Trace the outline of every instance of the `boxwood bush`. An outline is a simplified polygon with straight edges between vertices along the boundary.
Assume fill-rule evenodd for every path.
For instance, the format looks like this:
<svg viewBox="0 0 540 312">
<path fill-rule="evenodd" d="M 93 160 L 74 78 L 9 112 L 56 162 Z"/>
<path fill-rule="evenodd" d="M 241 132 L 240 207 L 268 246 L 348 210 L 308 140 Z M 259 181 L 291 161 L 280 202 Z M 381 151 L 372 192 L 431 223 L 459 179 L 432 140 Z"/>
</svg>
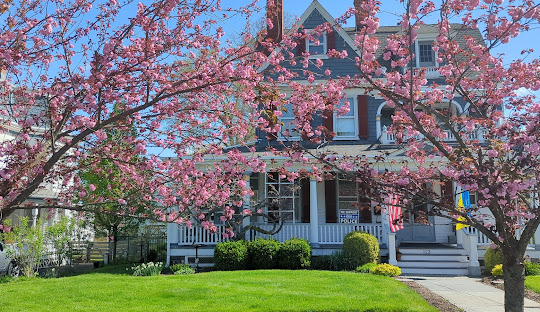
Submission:
<svg viewBox="0 0 540 312">
<path fill-rule="evenodd" d="M 264 239 L 258 238 L 254 240 L 247 243 L 248 263 L 248 267 L 252 269 L 273 269 L 277 267 L 278 253 L 280 248 L 280 244 L 278 241 L 270 239 Z"/>
<path fill-rule="evenodd" d="M 485 270 L 490 273 L 496 265 L 501 264 L 503 264 L 504 260 L 503 254 L 501 249 L 499 248 L 493 248 L 489 247 L 486 251 L 484 258 L 484 260 Z"/>
<path fill-rule="evenodd" d="M 285 269 L 304 269 L 309 267 L 311 263 L 311 247 L 307 241 L 303 239 L 295 238 L 291 238 L 283 243 L 279 249 L 278 258 L 279 263 L 279 267 Z"/>
<path fill-rule="evenodd" d="M 245 241 L 230 241 L 217 244 L 214 250 L 214 258 L 215 268 L 218 270 L 242 270 L 247 268 L 247 262 L 248 258 L 247 249 L 247 245 Z"/>
<path fill-rule="evenodd" d="M 377 263 L 379 256 L 379 244 L 376 237 L 372 235 L 362 231 L 354 231 L 347 234 L 344 239 L 343 246 L 343 251 L 344 255 L 352 260 L 351 265 L 353 269 L 359 266 L 369 263 Z"/>
</svg>

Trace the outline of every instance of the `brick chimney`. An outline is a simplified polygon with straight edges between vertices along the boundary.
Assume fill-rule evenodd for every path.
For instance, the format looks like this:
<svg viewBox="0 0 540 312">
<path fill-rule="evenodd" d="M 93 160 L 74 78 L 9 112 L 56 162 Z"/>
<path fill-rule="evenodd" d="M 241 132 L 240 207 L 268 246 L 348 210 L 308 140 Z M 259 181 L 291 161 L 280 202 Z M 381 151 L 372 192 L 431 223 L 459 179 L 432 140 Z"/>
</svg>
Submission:
<svg viewBox="0 0 540 312">
<path fill-rule="evenodd" d="M 271 39 L 273 43 L 280 42 L 282 39 L 284 29 L 283 20 L 284 20 L 283 13 L 283 0 L 267 0 L 267 17 L 271 22 L 273 26 L 271 29 L 269 24 L 267 24 L 267 39 Z"/>
<path fill-rule="evenodd" d="M 361 21 L 362 21 L 367 17 L 369 13 L 364 10 L 361 6 L 365 1 L 366 0 L 354 0 L 354 7 L 356 10 L 357 11 L 355 19 L 356 23 L 356 29 L 358 30 L 363 27 L 362 26 Z"/>
</svg>

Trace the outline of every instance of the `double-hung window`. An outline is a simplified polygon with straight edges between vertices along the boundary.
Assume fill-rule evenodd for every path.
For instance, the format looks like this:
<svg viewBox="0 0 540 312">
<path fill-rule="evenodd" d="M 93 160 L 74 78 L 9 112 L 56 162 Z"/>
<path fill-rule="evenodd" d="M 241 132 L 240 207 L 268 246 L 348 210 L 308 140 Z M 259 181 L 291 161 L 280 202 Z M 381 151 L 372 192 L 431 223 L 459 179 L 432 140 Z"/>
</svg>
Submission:
<svg viewBox="0 0 540 312">
<path fill-rule="evenodd" d="M 317 58 L 325 58 L 327 57 L 326 52 L 327 54 L 328 46 L 327 37 L 326 33 L 323 33 L 319 36 L 315 35 L 317 34 L 312 34 L 312 39 L 310 39 L 306 38 L 306 51 L 310 53 L 310 57 Z"/>
<path fill-rule="evenodd" d="M 438 67 L 439 65 L 436 60 L 437 58 L 436 52 L 433 49 L 433 40 L 418 40 L 415 44 L 416 56 L 416 60 L 417 67 Z"/>
<path fill-rule="evenodd" d="M 359 184 L 354 181 L 349 180 L 339 175 L 338 176 L 338 180 L 336 184 L 337 188 L 337 198 L 338 202 L 337 204 L 339 219 L 339 223 L 371 223 L 373 219 L 371 205 L 371 201 L 367 199 L 367 196 L 360 196 L 363 194 L 367 194 L 369 190 L 361 189 Z"/>
<path fill-rule="evenodd" d="M 298 140 L 300 137 L 298 130 L 297 132 L 293 123 L 294 119 L 295 119 L 293 109 L 293 104 L 289 103 L 283 106 L 281 119 L 280 120 L 282 124 L 281 128 L 280 137 L 294 140 Z"/>
<path fill-rule="evenodd" d="M 355 97 L 347 97 L 341 101 L 338 107 L 338 111 L 334 116 L 334 126 L 336 134 L 335 139 L 358 139 L 358 115 L 357 108 L 358 106 L 356 102 Z M 349 111 L 345 114 L 340 114 L 339 112 L 342 107 L 348 103 Z"/>
<path fill-rule="evenodd" d="M 265 190 L 268 201 L 267 211 L 270 218 L 277 220 L 281 218 L 283 221 L 292 222 L 299 222 L 300 197 L 299 194 L 300 189 L 298 183 L 295 181 L 291 181 L 287 179 L 280 177 L 278 173 L 267 173 L 265 184 L 266 188 Z"/>
</svg>

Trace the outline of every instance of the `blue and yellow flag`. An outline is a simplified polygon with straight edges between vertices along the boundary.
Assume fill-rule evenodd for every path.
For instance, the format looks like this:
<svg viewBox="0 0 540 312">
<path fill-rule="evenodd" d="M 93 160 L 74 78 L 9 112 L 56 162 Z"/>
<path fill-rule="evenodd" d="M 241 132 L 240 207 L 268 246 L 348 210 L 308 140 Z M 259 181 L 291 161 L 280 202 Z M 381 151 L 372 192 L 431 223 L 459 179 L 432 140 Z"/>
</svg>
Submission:
<svg viewBox="0 0 540 312">
<path fill-rule="evenodd" d="M 471 206 L 470 199 L 470 195 L 468 191 L 464 191 L 459 195 L 458 202 L 458 207 L 460 210 L 465 209 L 469 209 Z M 456 223 L 456 230 L 460 230 L 461 229 L 470 226 L 462 223 Z M 457 218 L 457 221 L 465 221 L 466 219 L 465 217 L 461 216 Z"/>
</svg>

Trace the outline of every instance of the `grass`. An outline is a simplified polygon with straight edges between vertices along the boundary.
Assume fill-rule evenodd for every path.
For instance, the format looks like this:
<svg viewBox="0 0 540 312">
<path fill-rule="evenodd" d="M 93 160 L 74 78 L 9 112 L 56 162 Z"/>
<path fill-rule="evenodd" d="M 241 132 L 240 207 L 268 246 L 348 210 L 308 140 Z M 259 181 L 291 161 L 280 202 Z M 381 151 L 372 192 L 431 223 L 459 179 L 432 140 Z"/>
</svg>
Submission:
<svg viewBox="0 0 540 312">
<path fill-rule="evenodd" d="M 527 276 L 525 282 L 525 284 L 526 288 L 534 292 L 539 293 L 540 293 L 540 276 Z"/>
<path fill-rule="evenodd" d="M 14 282 L 0 285 L 1 311 L 14 311 L 437 311 L 406 285 L 387 277 L 347 272 L 266 270 L 254 271 L 214 272 L 174 276 L 136 277 L 123 274 L 126 267 L 98 269 L 89 274 L 53 279 L 34 279 Z"/>
</svg>

